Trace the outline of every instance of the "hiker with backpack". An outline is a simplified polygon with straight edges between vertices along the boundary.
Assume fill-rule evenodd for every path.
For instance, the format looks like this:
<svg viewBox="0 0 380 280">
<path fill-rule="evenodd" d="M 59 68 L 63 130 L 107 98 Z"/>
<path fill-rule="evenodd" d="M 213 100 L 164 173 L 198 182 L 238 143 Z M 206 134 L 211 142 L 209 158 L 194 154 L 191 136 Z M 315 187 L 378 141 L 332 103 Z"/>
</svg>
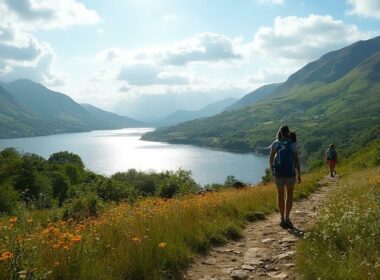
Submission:
<svg viewBox="0 0 380 280">
<path fill-rule="evenodd" d="M 280 226 L 284 228 L 293 228 L 293 225 L 289 217 L 293 203 L 293 192 L 296 182 L 301 183 L 300 163 L 296 143 L 291 141 L 291 133 L 288 126 L 282 126 L 277 133 L 277 139 L 272 143 L 271 147 L 269 163 L 274 176 L 277 189 L 278 207 L 280 212 L 281 218 Z M 296 142 L 296 135 L 294 134 L 292 137 Z M 285 189 L 286 191 L 286 200 L 285 197 Z"/>
<path fill-rule="evenodd" d="M 338 161 L 338 157 L 334 144 L 330 144 L 328 150 L 327 150 L 325 155 L 325 159 L 328 165 L 331 178 L 332 177 L 334 177 L 336 172 L 335 171 L 335 167 Z"/>
</svg>

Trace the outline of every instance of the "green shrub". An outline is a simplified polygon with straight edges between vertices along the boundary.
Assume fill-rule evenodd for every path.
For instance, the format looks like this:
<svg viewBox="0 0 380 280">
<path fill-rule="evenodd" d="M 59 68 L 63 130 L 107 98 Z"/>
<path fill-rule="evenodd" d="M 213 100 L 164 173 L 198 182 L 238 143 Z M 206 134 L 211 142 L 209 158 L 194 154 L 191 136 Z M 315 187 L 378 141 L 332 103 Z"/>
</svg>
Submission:
<svg viewBox="0 0 380 280">
<path fill-rule="evenodd" d="M 64 204 L 64 215 L 63 213 L 64 218 L 72 218 L 76 220 L 81 220 L 93 216 L 97 216 L 103 207 L 101 201 L 97 195 L 93 193 L 89 193 L 85 194 L 82 194 L 70 200 Z"/>
<path fill-rule="evenodd" d="M 0 186 L 0 213 L 5 213 L 9 214 L 13 212 L 16 209 L 19 197 L 19 195 L 17 191 L 15 191 L 13 187 L 9 184 L 3 184 L 1 185 Z"/>
</svg>

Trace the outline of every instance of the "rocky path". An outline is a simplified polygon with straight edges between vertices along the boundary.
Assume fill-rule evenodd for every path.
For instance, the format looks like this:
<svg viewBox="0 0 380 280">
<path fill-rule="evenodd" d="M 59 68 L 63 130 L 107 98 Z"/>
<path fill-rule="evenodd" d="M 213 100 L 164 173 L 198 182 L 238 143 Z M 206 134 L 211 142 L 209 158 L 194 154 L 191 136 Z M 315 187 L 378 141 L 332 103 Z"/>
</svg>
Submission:
<svg viewBox="0 0 380 280">
<path fill-rule="evenodd" d="M 243 238 L 237 242 L 232 241 L 221 247 L 212 248 L 209 254 L 196 260 L 188 270 L 184 277 L 185 279 L 202 280 L 247 279 L 298 279 L 294 266 L 295 248 L 297 241 L 302 237 L 303 231 L 309 227 L 314 221 L 318 214 L 318 210 L 325 200 L 332 186 L 337 182 L 338 178 L 325 177 L 320 183 L 321 187 L 306 199 L 300 200 L 294 203 L 291 218 L 295 226 L 295 230 L 286 230 L 279 227 L 279 214 L 275 213 L 267 216 L 265 220 L 251 223 L 243 230 Z"/>
</svg>

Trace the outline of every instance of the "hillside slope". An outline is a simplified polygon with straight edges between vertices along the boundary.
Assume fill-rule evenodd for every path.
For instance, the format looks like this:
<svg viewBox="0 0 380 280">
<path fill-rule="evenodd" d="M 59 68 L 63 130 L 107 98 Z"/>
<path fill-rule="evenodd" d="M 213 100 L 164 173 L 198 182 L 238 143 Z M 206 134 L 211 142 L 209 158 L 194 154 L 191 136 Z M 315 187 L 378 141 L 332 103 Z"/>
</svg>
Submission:
<svg viewBox="0 0 380 280">
<path fill-rule="evenodd" d="M 281 83 L 275 83 L 273 84 L 265 85 L 246 95 L 233 104 L 227 108 L 226 107 L 226 111 L 235 110 L 251 105 L 270 96 L 274 92 L 281 86 Z"/>
<path fill-rule="evenodd" d="M 0 138 L 10 138 L 34 136 L 45 135 L 60 133 L 88 131 L 98 129 L 114 129 L 128 127 L 144 126 L 142 122 L 114 114 L 89 105 L 85 108 L 66 95 L 62 93 L 52 91 L 40 84 L 25 79 L 21 79 L 10 83 L 0 83 Z"/>
<path fill-rule="evenodd" d="M 100 123 L 104 123 L 104 124 L 113 128 L 135 127 L 140 127 L 144 125 L 143 122 L 130 118 L 106 111 L 96 107 L 90 104 L 81 104 L 81 105 L 93 118 L 98 120 Z"/>
<path fill-rule="evenodd" d="M 365 145 L 377 136 L 377 129 L 380 125 L 380 85 L 379 72 L 380 52 L 379 37 L 367 41 L 356 43 L 344 49 L 327 54 L 318 61 L 309 64 L 294 74 L 277 90 L 269 97 L 251 106 L 234 111 L 222 113 L 213 117 L 184 123 L 173 127 L 162 129 L 144 135 L 143 139 L 165 141 L 175 143 L 186 143 L 233 150 L 257 152 L 264 153 L 269 151 L 265 148 L 274 140 L 277 129 L 284 124 L 288 124 L 291 128 L 296 130 L 300 141 L 298 145 L 304 159 L 309 161 L 310 167 L 320 163 L 323 157 L 323 151 L 329 143 L 333 142 L 341 148 L 343 154 L 349 154 Z M 335 64 L 340 56 L 346 60 L 350 60 L 349 54 L 356 54 L 368 49 L 372 51 L 366 53 L 367 57 L 353 58 L 356 64 L 348 63 L 341 67 Z M 315 73 L 312 80 L 308 78 L 311 73 Z M 332 75 L 327 75 L 327 69 L 331 70 Z M 379 51 L 374 53 L 374 48 Z M 331 81 L 332 77 L 337 80 Z"/>
<path fill-rule="evenodd" d="M 230 106 L 238 100 L 234 98 L 227 98 L 222 100 L 212 103 L 196 111 L 184 110 L 180 110 L 176 111 L 163 119 L 159 123 L 160 126 L 169 125 L 174 125 L 183 122 L 193 120 L 198 118 L 202 118 L 212 116 L 217 114 L 221 112 Z"/>
</svg>

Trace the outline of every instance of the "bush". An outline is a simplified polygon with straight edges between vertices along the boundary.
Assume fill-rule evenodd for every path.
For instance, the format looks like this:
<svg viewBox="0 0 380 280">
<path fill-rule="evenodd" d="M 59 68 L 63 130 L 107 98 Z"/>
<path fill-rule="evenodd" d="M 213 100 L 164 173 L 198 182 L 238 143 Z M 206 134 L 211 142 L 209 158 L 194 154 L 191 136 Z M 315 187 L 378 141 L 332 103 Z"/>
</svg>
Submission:
<svg viewBox="0 0 380 280">
<path fill-rule="evenodd" d="M 0 185 L 0 214 L 1 212 L 9 214 L 13 212 L 16 208 L 19 197 L 19 196 L 18 192 L 14 190 L 14 189 L 11 185 L 7 184 L 2 184 L 4 185 Z"/>
<path fill-rule="evenodd" d="M 81 220 L 93 216 L 97 216 L 102 208 L 102 202 L 96 194 L 92 193 L 88 193 L 86 194 L 82 194 L 70 200 L 64 204 L 64 215 L 63 213 L 64 218 L 72 218 L 76 220 Z"/>
</svg>

